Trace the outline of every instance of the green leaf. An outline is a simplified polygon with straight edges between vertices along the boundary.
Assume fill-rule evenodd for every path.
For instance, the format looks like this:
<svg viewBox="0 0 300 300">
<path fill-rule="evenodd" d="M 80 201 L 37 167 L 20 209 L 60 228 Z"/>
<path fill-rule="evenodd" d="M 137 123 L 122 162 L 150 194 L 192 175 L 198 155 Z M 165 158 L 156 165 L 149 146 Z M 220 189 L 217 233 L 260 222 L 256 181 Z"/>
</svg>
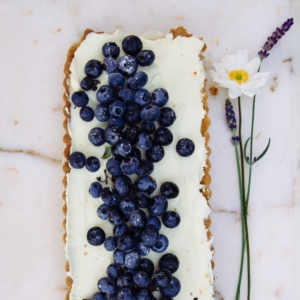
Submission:
<svg viewBox="0 0 300 300">
<path fill-rule="evenodd" d="M 245 158 L 247 157 L 246 153 L 246 149 L 248 144 L 251 139 L 250 136 L 245 143 L 244 146 L 244 157 L 248 165 L 250 165 L 250 162 Z"/>
<path fill-rule="evenodd" d="M 102 159 L 106 159 L 112 156 L 112 150 L 110 146 L 106 146 L 105 149 L 105 151 L 102 157 L 101 156 Z"/>
<path fill-rule="evenodd" d="M 269 148 L 270 144 L 270 139 L 269 137 L 269 141 L 267 146 L 264 151 L 260 154 L 254 162 L 255 163 L 258 161 L 265 155 Z"/>
</svg>

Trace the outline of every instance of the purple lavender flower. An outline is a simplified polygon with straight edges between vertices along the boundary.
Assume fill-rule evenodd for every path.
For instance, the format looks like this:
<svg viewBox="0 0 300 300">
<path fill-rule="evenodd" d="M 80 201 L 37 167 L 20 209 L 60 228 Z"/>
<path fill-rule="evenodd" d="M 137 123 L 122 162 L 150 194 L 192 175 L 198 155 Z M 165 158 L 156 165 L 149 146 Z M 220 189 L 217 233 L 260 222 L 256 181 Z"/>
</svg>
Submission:
<svg viewBox="0 0 300 300">
<path fill-rule="evenodd" d="M 257 53 L 260 56 L 261 60 L 269 56 L 268 50 L 269 52 L 278 41 L 290 28 L 293 24 L 293 18 L 289 19 L 287 19 L 287 21 L 282 24 L 281 28 L 277 28 L 275 32 L 269 37 L 268 36 L 267 42 L 263 45 L 262 49 L 264 49 Z"/>
<path fill-rule="evenodd" d="M 233 109 L 233 107 L 229 99 L 226 99 L 225 107 L 226 113 L 226 115 L 227 123 L 231 132 L 235 132 L 237 127 L 236 122 L 235 113 Z"/>
<path fill-rule="evenodd" d="M 238 145 L 240 141 L 240 138 L 237 136 L 233 136 L 231 139 L 231 140 L 233 144 L 234 145 Z"/>
</svg>

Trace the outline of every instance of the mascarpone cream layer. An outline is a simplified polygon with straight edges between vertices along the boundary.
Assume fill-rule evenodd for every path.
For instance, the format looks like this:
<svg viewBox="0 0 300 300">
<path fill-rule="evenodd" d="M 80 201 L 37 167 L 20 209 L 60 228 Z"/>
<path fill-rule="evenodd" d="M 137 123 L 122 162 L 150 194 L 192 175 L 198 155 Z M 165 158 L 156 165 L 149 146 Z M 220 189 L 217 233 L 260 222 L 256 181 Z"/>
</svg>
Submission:
<svg viewBox="0 0 300 300">
<path fill-rule="evenodd" d="M 202 300 L 213 299 L 213 277 L 211 265 L 212 255 L 211 246 L 212 240 L 208 241 L 204 221 L 210 211 L 206 199 L 199 191 L 202 187 L 200 182 L 204 174 L 203 168 L 206 164 L 207 152 L 205 148 L 205 141 L 200 132 L 201 124 L 205 114 L 201 100 L 203 96 L 201 90 L 204 84 L 205 75 L 202 63 L 199 58 L 199 54 L 204 44 L 200 39 L 192 38 L 178 37 L 174 39 L 171 33 L 164 37 L 153 40 L 141 38 L 143 45 L 143 49 L 151 49 L 155 54 L 155 61 L 150 67 L 138 67 L 148 74 L 148 82 L 145 88 L 151 93 L 155 88 L 164 87 L 169 92 L 169 101 L 167 105 L 175 110 L 178 119 L 170 128 L 174 136 L 173 143 L 165 148 L 165 158 L 160 162 L 155 164 L 155 169 L 151 176 L 156 179 L 158 187 L 154 195 L 158 193 L 161 184 L 166 181 L 173 181 L 180 187 L 180 193 L 177 198 L 169 201 L 169 210 L 175 210 L 181 215 L 181 223 L 176 229 L 169 229 L 163 226 L 160 232 L 169 238 L 169 246 L 165 253 L 159 254 L 152 252 L 146 257 L 151 259 L 157 269 L 159 258 L 166 253 L 174 253 L 180 260 L 180 268 L 174 275 L 181 281 L 181 291 L 175 300 L 182 300 L 195 299 Z M 102 203 L 101 199 L 94 199 L 89 194 L 89 186 L 98 176 L 104 177 L 104 171 L 107 160 L 101 159 L 106 146 L 94 147 L 88 140 L 88 132 L 95 127 L 105 128 L 106 123 L 100 123 L 95 119 L 91 122 L 85 122 L 80 119 L 79 114 L 80 107 L 75 109 L 72 103 L 70 112 L 69 133 L 72 139 L 71 152 L 80 151 L 84 153 L 86 157 L 95 156 L 100 159 L 101 167 L 98 172 L 92 173 L 84 169 L 72 169 L 68 175 L 67 198 L 67 240 L 65 250 L 66 256 L 70 263 L 70 270 L 67 274 L 74 280 L 70 296 L 71 300 L 91 299 L 93 294 L 98 291 L 97 283 L 100 278 L 106 276 L 106 267 L 113 262 L 112 252 L 107 252 L 102 245 L 98 247 L 92 246 L 87 242 L 86 236 L 87 232 L 91 227 L 98 226 L 104 230 L 107 236 L 113 235 L 113 226 L 109 223 L 100 219 L 97 215 L 97 209 Z M 70 67 L 69 90 L 71 96 L 74 91 L 80 90 L 80 81 L 85 77 L 84 66 L 91 59 L 103 60 L 102 47 L 105 42 L 115 42 L 121 47 L 121 43 L 125 35 L 117 30 L 113 35 L 90 33 L 75 52 L 75 56 Z M 192 156 L 185 158 L 180 157 L 176 152 L 175 148 L 177 140 L 187 137 L 194 141 L 196 147 Z M 99 104 L 94 91 L 87 91 L 90 100 L 88 105 L 94 108 Z M 99 79 L 102 84 L 108 84 L 107 73 L 103 72 Z M 159 292 L 154 295 L 159 298 Z"/>
</svg>

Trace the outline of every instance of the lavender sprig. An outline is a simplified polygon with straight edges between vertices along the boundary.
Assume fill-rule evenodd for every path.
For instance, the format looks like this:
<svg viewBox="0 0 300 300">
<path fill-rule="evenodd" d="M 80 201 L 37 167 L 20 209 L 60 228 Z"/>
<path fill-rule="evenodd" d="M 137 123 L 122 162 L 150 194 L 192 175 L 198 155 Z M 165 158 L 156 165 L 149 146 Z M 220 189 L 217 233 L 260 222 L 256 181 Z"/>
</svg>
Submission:
<svg viewBox="0 0 300 300">
<path fill-rule="evenodd" d="M 225 108 L 226 113 L 226 117 L 227 123 L 231 132 L 235 133 L 237 128 L 236 122 L 235 113 L 233 109 L 233 107 L 229 99 L 226 99 Z"/>
<path fill-rule="evenodd" d="M 277 28 L 269 38 L 268 36 L 267 42 L 263 45 L 262 50 L 258 54 L 262 60 L 270 55 L 268 53 L 278 41 L 290 28 L 293 24 L 293 18 L 291 18 L 282 24 L 281 28 Z"/>
</svg>

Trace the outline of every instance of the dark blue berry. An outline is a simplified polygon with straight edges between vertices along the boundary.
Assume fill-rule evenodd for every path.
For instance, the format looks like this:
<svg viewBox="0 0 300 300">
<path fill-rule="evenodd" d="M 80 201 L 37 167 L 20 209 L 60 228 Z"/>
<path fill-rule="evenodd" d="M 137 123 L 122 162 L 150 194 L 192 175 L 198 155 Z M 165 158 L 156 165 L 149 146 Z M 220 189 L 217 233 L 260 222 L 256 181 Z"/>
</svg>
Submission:
<svg viewBox="0 0 300 300">
<path fill-rule="evenodd" d="M 107 143 L 111 145 L 115 145 L 121 140 L 122 140 L 123 135 L 123 131 L 121 129 L 114 125 L 110 125 L 105 129 L 104 134 L 104 136 Z"/>
<path fill-rule="evenodd" d="M 146 226 L 148 226 L 152 225 L 159 231 L 161 228 L 161 222 L 159 218 L 155 216 L 150 216 L 147 220 Z"/>
<path fill-rule="evenodd" d="M 115 208 L 113 206 L 111 209 L 110 207 L 107 213 L 108 220 L 111 224 L 115 225 L 119 225 L 123 222 L 121 213 Z"/>
<path fill-rule="evenodd" d="M 168 92 L 164 89 L 162 88 L 158 88 L 153 91 L 151 95 L 151 99 L 153 104 L 158 106 L 160 107 L 164 106 L 168 102 L 169 98 Z"/>
<path fill-rule="evenodd" d="M 113 232 L 117 239 L 118 238 L 119 238 L 128 232 L 128 227 L 126 223 L 121 223 L 120 225 L 116 225 L 113 230 Z"/>
<path fill-rule="evenodd" d="M 163 214 L 162 219 L 162 221 L 165 226 L 169 228 L 174 228 L 178 226 L 181 220 L 181 219 L 178 213 L 174 211 L 167 211 Z"/>
<path fill-rule="evenodd" d="M 90 229 L 87 234 L 87 240 L 90 244 L 94 246 L 98 246 L 102 245 L 105 239 L 105 234 L 103 230 L 99 227 L 94 227 Z"/>
<path fill-rule="evenodd" d="M 108 125 L 114 125 L 121 129 L 124 129 L 125 125 L 125 122 L 123 118 L 119 117 L 112 116 L 108 121 Z"/>
<path fill-rule="evenodd" d="M 149 285 L 151 280 L 150 279 L 149 274 L 144 271 L 138 271 L 133 275 L 133 279 L 134 281 L 138 286 L 145 287 Z"/>
<path fill-rule="evenodd" d="M 141 153 L 139 149 L 135 147 L 134 148 L 133 146 L 132 151 L 130 155 L 130 157 L 134 157 L 138 159 L 140 162 L 141 158 Z"/>
<path fill-rule="evenodd" d="M 83 107 L 87 105 L 89 101 L 87 94 L 83 91 L 73 92 L 71 99 L 73 103 L 76 107 Z"/>
<path fill-rule="evenodd" d="M 112 56 L 113 58 L 117 58 L 120 52 L 120 48 L 119 47 L 116 43 L 112 42 L 108 42 L 104 44 L 102 48 L 102 52 L 105 57 Z"/>
<path fill-rule="evenodd" d="M 100 168 L 100 162 L 98 158 L 93 156 L 86 158 L 86 162 L 85 166 L 87 170 L 91 172 L 95 172 L 99 170 Z"/>
<path fill-rule="evenodd" d="M 193 153 L 195 149 L 195 145 L 193 141 L 187 138 L 183 138 L 178 141 L 176 145 L 176 150 L 179 155 L 183 157 L 187 157 L 193 154 Z"/>
<path fill-rule="evenodd" d="M 107 300 L 106 294 L 104 293 L 98 292 L 93 295 L 92 300 Z"/>
<path fill-rule="evenodd" d="M 140 114 L 142 108 L 137 104 L 133 103 L 128 106 L 124 116 L 125 122 L 130 125 L 134 125 L 138 124 L 141 120 Z"/>
<path fill-rule="evenodd" d="M 139 37 L 132 35 L 125 37 L 122 42 L 122 47 L 123 51 L 127 54 L 134 55 L 134 56 L 136 55 L 142 50 L 143 46 L 142 42 Z"/>
<path fill-rule="evenodd" d="M 158 106 L 154 105 L 150 105 L 142 109 L 141 113 L 141 117 L 143 121 L 150 122 L 155 122 L 159 119 L 161 112 L 161 111 Z"/>
<path fill-rule="evenodd" d="M 141 241 L 147 246 L 153 246 L 157 241 L 159 237 L 159 233 L 157 229 L 154 226 L 150 225 L 151 226 L 147 226 L 142 233 L 141 237 Z"/>
<path fill-rule="evenodd" d="M 142 289 L 140 290 L 139 290 L 136 296 L 136 300 L 152 300 L 152 293 L 146 289 Z"/>
<path fill-rule="evenodd" d="M 152 205 L 148 207 L 148 210 L 151 216 L 160 216 L 166 211 L 168 207 L 168 203 L 167 198 L 162 195 L 157 195 L 152 198 Z"/>
<path fill-rule="evenodd" d="M 77 152 L 74 152 L 70 155 L 69 160 L 70 165 L 75 169 L 80 169 L 84 167 L 86 163 L 86 158 L 84 154 L 80 152 L 76 151 Z"/>
<path fill-rule="evenodd" d="M 120 166 L 121 162 L 114 158 L 110 158 L 107 162 L 106 164 L 106 168 L 111 175 L 116 176 L 122 175 L 124 173 L 121 170 Z"/>
<path fill-rule="evenodd" d="M 89 77 L 85 77 L 85 79 L 84 77 L 80 83 L 81 88 L 84 90 L 89 91 L 87 90 L 91 90 L 95 87 L 95 83 L 94 79 L 93 79 Z"/>
<path fill-rule="evenodd" d="M 117 243 L 117 239 L 115 237 L 111 236 L 109 237 L 107 237 L 104 242 L 104 248 L 108 251 L 114 251 L 116 248 Z"/>
<path fill-rule="evenodd" d="M 118 249 L 117 248 L 114 252 L 113 257 L 114 262 L 120 265 L 124 265 L 125 261 L 125 253 Z"/>
<path fill-rule="evenodd" d="M 134 97 L 134 93 L 131 89 L 124 87 L 120 89 L 118 93 L 118 99 L 124 102 L 126 106 L 130 104 L 133 101 Z"/>
<path fill-rule="evenodd" d="M 123 271 L 121 267 L 117 264 L 113 263 L 114 264 L 111 264 L 107 267 L 106 272 L 109 278 L 115 280 L 119 279 L 117 278 L 123 275 Z"/>
<path fill-rule="evenodd" d="M 101 198 L 105 205 L 112 207 L 116 205 L 118 201 L 118 196 L 116 191 L 110 187 L 104 187 L 101 192 Z"/>
<path fill-rule="evenodd" d="M 129 78 L 127 82 L 129 88 L 135 90 L 140 89 L 144 87 L 148 81 L 148 77 L 146 73 L 142 71 L 140 72 L 138 72 Z"/>
<path fill-rule="evenodd" d="M 117 299 L 120 300 L 135 300 L 137 299 L 133 296 L 131 288 L 127 287 L 123 287 L 120 289 L 119 290 L 117 294 Z"/>
<path fill-rule="evenodd" d="M 117 288 L 116 284 L 114 280 L 107 277 L 104 277 L 100 279 L 99 278 L 98 285 L 99 290 L 108 295 L 111 295 L 116 293 L 117 292 Z"/>
<path fill-rule="evenodd" d="M 111 56 L 107 56 L 109 57 L 105 57 L 103 61 L 103 69 L 106 70 L 107 73 L 111 73 L 115 71 L 117 68 L 117 61 Z"/>
<path fill-rule="evenodd" d="M 154 143 L 157 144 L 164 146 L 167 146 L 171 144 L 173 140 L 173 135 L 171 131 L 167 128 L 163 127 L 158 127 L 160 128 L 157 128 L 154 134 Z"/>
<path fill-rule="evenodd" d="M 150 149 L 146 151 L 146 158 L 155 163 L 161 161 L 163 159 L 165 152 L 164 153 L 164 148 L 160 145 L 154 144 Z"/>
<path fill-rule="evenodd" d="M 134 97 L 134 102 L 142 107 L 143 107 L 147 106 L 150 102 L 150 94 L 147 90 L 143 89 L 138 89 L 135 94 Z"/>
<path fill-rule="evenodd" d="M 79 112 L 80 117 L 83 121 L 88 122 L 92 121 L 94 117 L 94 111 L 91 107 L 87 106 L 80 108 L 80 114 Z"/>
<path fill-rule="evenodd" d="M 151 178 L 148 176 L 143 176 L 138 179 L 137 184 L 139 190 L 147 193 L 150 194 L 154 192 L 157 186 L 156 181 Z"/>
<path fill-rule="evenodd" d="M 131 222 L 133 227 L 142 228 L 144 228 L 146 224 L 147 220 L 147 216 L 145 212 L 142 210 L 138 209 L 133 211 L 132 212 L 130 215 L 130 222 Z"/>
<path fill-rule="evenodd" d="M 116 87 L 124 86 L 126 82 L 126 79 L 122 74 L 118 73 L 110 73 L 108 77 L 108 81 L 111 86 Z"/>
<path fill-rule="evenodd" d="M 156 271 L 155 272 L 153 276 L 153 283 L 154 287 L 159 287 L 161 288 L 169 286 L 172 282 L 173 278 L 172 274 L 169 270 L 165 269 L 161 269 Z"/>
<path fill-rule="evenodd" d="M 161 185 L 160 190 L 161 194 L 167 198 L 170 199 L 172 199 L 176 198 L 179 194 L 179 189 L 177 185 L 175 183 L 171 182 L 165 182 Z"/>
<path fill-rule="evenodd" d="M 159 261 L 159 268 L 162 269 L 168 269 L 171 273 L 175 273 L 178 270 L 179 266 L 179 261 L 176 255 L 169 253 L 162 256 Z"/>
<path fill-rule="evenodd" d="M 138 136 L 141 132 L 141 131 L 140 127 L 136 125 L 131 125 L 133 126 L 128 126 L 124 131 L 124 138 L 128 140 L 129 140 L 132 145 L 136 144 Z"/>
<path fill-rule="evenodd" d="M 120 211 L 123 213 L 124 217 L 129 218 L 132 211 L 136 210 L 138 208 L 136 204 L 134 199 L 129 197 L 124 197 L 126 198 L 122 198 L 118 205 Z"/>
<path fill-rule="evenodd" d="M 99 198 L 100 196 L 101 190 L 102 192 L 102 187 L 101 183 L 97 182 L 94 182 L 90 185 L 89 192 L 93 198 Z"/>
<path fill-rule="evenodd" d="M 135 269 L 139 266 L 140 260 L 140 254 L 136 251 L 131 251 L 133 252 L 126 253 L 125 256 L 125 266 L 130 269 Z"/>
<path fill-rule="evenodd" d="M 153 172 L 154 168 L 154 167 L 153 163 L 149 160 L 148 159 L 144 159 L 140 161 L 140 166 L 136 173 L 137 175 L 141 177 L 142 176 L 149 175 Z"/>
<path fill-rule="evenodd" d="M 169 244 L 168 238 L 165 235 L 161 234 L 160 234 L 158 239 L 156 243 L 151 247 L 152 251 L 153 251 L 157 253 L 161 253 L 163 252 L 168 248 Z"/>
<path fill-rule="evenodd" d="M 117 117 L 121 117 L 125 114 L 126 108 L 126 106 L 123 101 L 117 100 L 113 102 L 109 105 L 109 113 L 113 116 Z"/>
<path fill-rule="evenodd" d="M 139 65 L 144 66 L 149 66 L 154 62 L 155 56 L 154 52 L 150 50 L 143 50 L 137 54 L 136 58 Z"/>
<path fill-rule="evenodd" d="M 134 284 L 132 275 L 126 274 L 127 275 L 120 276 L 117 280 L 117 286 L 118 288 L 127 287 L 132 288 Z"/>
<path fill-rule="evenodd" d="M 103 68 L 102 64 L 99 61 L 95 60 L 91 60 L 87 62 L 84 69 L 86 75 L 89 77 L 94 79 L 98 77 L 102 74 Z"/>
<path fill-rule="evenodd" d="M 99 104 L 95 109 L 95 116 L 97 120 L 101 122 L 105 122 L 109 119 L 110 115 L 109 113 L 108 106 L 104 104 Z"/>
<path fill-rule="evenodd" d="M 170 297 L 174 297 L 178 295 L 181 289 L 181 286 L 179 280 L 175 277 L 173 277 L 173 279 L 171 283 L 165 287 L 161 287 L 160 290 L 161 293 L 165 296 Z"/>
<path fill-rule="evenodd" d="M 120 156 L 124 158 L 129 156 L 132 151 L 132 147 L 130 142 L 128 140 L 124 139 L 120 141 L 114 146 L 113 145 L 114 151 L 114 155 L 116 156 Z"/>
<path fill-rule="evenodd" d="M 141 242 L 137 242 L 136 244 L 136 248 L 135 248 L 141 256 L 145 256 L 149 254 L 150 250 L 150 247 L 145 245 Z"/>
<path fill-rule="evenodd" d="M 158 121 L 159 124 L 164 127 L 168 127 L 172 125 L 175 121 L 176 120 L 176 116 L 175 112 L 172 108 L 168 107 L 164 107 L 161 109 L 161 113 L 159 118 Z"/>
<path fill-rule="evenodd" d="M 147 133 L 150 134 L 151 134 L 155 131 L 156 127 L 155 123 L 153 122 L 143 122 L 142 125 L 142 131 Z"/>
<path fill-rule="evenodd" d="M 122 175 L 116 178 L 114 183 L 114 187 L 119 196 L 123 197 L 129 195 L 132 189 L 132 184 L 131 180 L 128 176 Z M 122 168 L 122 163 L 121 165 L 121 170 Z"/>
<path fill-rule="evenodd" d="M 88 136 L 89 141 L 95 146 L 100 146 L 104 144 L 105 142 L 104 134 L 104 130 L 103 129 L 99 127 L 94 127 L 96 128 L 91 129 Z"/>
<path fill-rule="evenodd" d="M 129 230 L 130 234 L 137 240 L 139 240 L 142 233 L 143 232 L 143 228 L 133 227 L 132 226 Z"/>
<path fill-rule="evenodd" d="M 152 147 L 153 143 L 153 138 L 148 134 L 144 132 L 143 132 L 139 134 L 137 140 L 137 146 L 142 149 L 144 150 L 148 150 Z"/>
<path fill-rule="evenodd" d="M 99 217 L 100 218 L 103 220 L 107 220 L 108 218 L 107 214 L 110 207 L 105 204 L 103 204 L 99 206 L 97 210 L 97 214 Z"/>
<path fill-rule="evenodd" d="M 152 199 L 149 195 L 148 193 L 141 191 L 137 191 L 139 192 L 135 193 L 134 197 L 139 208 L 147 208 L 151 205 L 152 201 Z"/>
<path fill-rule="evenodd" d="M 124 234 L 118 239 L 117 244 L 117 248 L 125 253 L 131 252 L 135 247 L 136 242 L 134 238 L 129 234 Z"/>
<path fill-rule="evenodd" d="M 127 55 L 120 57 L 117 63 L 117 68 L 119 72 L 123 75 L 127 77 L 132 76 L 137 70 L 138 66 L 136 58 L 130 55 Z"/>
<path fill-rule="evenodd" d="M 150 275 L 151 277 L 154 271 L 154 266 L 153 262 L 149 259 L 147 258 L 145 258 L 141 260 L 139 265 L 137 269 L 137 270 L 144 271 Z"/>
<path fill-rule="evenodd" d="M 100 87 L 96 94 L 96 97 L 99 102 L 103 104 L 109 104 L 114 101 L 115 96 L 115 92 L 112 86 L 108 85 L 104 85 Z"/>
<path fill-rule="evenodd" d="M 120 166 L 123 173 L 127 175 L 131 175 L 136 173 L 139 168 L 140 164 L 138 158 L 134 157 L 128 157 L 123 159 Z"/>
</svg>

